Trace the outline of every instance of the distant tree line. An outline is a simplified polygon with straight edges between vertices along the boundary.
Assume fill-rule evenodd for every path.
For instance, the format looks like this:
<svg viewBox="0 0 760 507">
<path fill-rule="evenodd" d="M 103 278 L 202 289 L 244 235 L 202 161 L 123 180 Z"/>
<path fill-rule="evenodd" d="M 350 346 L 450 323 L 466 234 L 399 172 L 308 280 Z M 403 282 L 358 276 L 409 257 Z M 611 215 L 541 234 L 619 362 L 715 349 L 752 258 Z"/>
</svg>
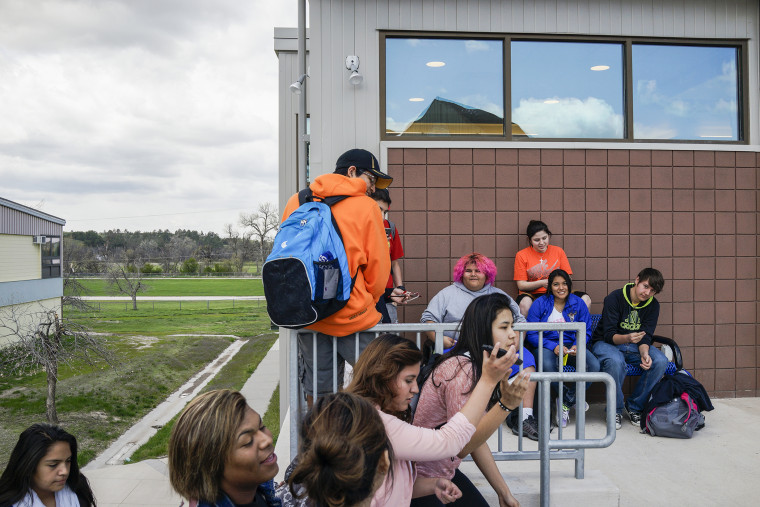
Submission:
<svg viewBox="0 0 760 507">
<path fill-rule="evenodd" d="M 258 211 L 249 214 L 241 213 L 238 222 L 241 228 L 237 229 L 231 224 L 225 224 L 223 236 L 216 233 L 179 229 L 172 233 L 168 230 L 155 230 L 150 232 L 132 231 L 118 229 L 102 232 L 90 231 L 63 232 L 63 266 L 66 276 L 89 273 L 109 273 L 115 266 L 127 273 L 142 274 L 165 273 L 169 274 L 180 273 L 192 274 L 205 273 L 240 273 L 247 262 L 262 262 L 271 251 L 273 234 L 277 229 L 279 218 L 276 207 L 269 202 L 259 206 Z"/>
</svg>

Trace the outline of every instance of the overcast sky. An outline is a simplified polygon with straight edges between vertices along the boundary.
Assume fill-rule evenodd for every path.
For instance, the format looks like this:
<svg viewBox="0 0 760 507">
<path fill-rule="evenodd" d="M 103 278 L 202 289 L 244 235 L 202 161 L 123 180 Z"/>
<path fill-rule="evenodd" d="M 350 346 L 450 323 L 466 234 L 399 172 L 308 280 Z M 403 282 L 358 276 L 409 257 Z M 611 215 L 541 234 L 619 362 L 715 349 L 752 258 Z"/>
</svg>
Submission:
<svg viewBox="0 0 760 507">
<path fill-rule="evenodd" d="M 273 49 L 273 27 L 297 25 L 297 0 L 0 0 L 0 196 L 68 220 L 64 230 L 128 230 L 187 229 L 221 232 L 226 223 L 236 224 L 240 211 L 253 212 L 260 202 L 277 201 L 277 59 Z"/>
</svg>

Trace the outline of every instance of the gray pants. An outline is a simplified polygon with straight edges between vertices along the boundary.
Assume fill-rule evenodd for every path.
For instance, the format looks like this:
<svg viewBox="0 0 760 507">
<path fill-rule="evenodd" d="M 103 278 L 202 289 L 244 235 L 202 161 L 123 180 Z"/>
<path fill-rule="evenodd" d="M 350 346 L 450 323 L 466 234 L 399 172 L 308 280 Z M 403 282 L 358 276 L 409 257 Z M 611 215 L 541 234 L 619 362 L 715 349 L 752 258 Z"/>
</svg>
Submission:
<svg viewBox="0 0 760 507">
<path fill-rule="evenodd" d="M 359 332 L 358 337 L 358 352 L 356 335 L 351 335 L 344 337 L 337 337 L 336 342 L 336 348 L 338 365 L 336 383 L 333 382 L 333 337 L 320 333 L 316 333 L 317 357 L 317 395 L 321 396 L 334 392 L 334 384 L 341 388 L 342 382 L 343 360 L 353 366 L 359 355 L 375 337 L 375 333 L 369 332 Z M 299 357 L 299 376 L 304 392 L 308 395 L 313 396 L 314 382 L 314 350 L 313 333 L 298 333 Z"/>
<path fill-rule="evenodd" d="M 386 303 L 386 306 L 388 314 L 390 318 L 390 323 L 393 324 L 397 324 L 398 322 L 398 313 L 397 306 L 391 303 Z"/>
</svg>

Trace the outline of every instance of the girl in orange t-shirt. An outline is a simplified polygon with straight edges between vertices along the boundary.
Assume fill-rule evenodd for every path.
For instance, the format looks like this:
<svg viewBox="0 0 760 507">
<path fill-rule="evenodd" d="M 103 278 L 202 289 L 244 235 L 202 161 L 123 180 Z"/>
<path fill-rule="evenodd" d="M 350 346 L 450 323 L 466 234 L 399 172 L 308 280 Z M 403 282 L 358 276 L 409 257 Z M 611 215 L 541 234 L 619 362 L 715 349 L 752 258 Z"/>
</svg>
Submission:
<svg viewBox="0 0 760 507">
<path fill-rule="evenodd" d="M 514 279 L 520 292 L 516 300 L 523 315 L 527 317 L 528 312 L 535 298 L 546 293 L 549 273 L 556 269 L 562 269 L 572 276 L 572 271 L 566 255 L 562 248 L 549 244 L 551 233 L 544 222 L 537 220 L 531 220 L 528 225 L 526 233 L 529 240 L 530 246 L 521 250 L 516 254 L 514 268 Z M 575 290 L 574 294 L 582 298 L 590 309 L 591 298 L 584 292 Z"/>
</svg>

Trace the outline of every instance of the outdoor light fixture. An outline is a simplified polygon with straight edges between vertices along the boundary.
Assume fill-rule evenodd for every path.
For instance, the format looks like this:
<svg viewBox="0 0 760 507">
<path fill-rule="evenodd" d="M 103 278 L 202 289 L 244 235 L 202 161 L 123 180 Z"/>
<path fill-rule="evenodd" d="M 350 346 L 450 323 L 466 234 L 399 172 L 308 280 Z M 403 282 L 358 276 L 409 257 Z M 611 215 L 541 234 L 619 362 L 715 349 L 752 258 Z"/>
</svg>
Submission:
<svg viewBox="0 0 760 507">
<path fill-rule="evenodd" d="M 348 79 L 349 83 L 355 86 L 360 84 L 363 80 L 363 76 L 358 72 L 359 64 L 359 57 L 354 55 L 346 57 L 345 65 L 347 69 L 351 71 L 351 73 Z"/>
<path fill-rule="evenodd" d="M 306 74 L 302 74 L 297 81 L 293 82 L 289 87 L 291 92 L 298 95 L 302 93 L 302 88 L 305 80 L 308 75 Z"/>
<path fill-rule="evenodd" d="M 446 65 L 445 62 L 439 61 L 431 61 L 426 63 L 426 66 L 431 67 L 442 67 Z"/>
<path fill-rule="evenodd" d="M 601 71 L 608 70 L 610 67 L 607 65 L 598 65 L 590 67 L 590 70 L 595 71 Z"/>
</svg>

